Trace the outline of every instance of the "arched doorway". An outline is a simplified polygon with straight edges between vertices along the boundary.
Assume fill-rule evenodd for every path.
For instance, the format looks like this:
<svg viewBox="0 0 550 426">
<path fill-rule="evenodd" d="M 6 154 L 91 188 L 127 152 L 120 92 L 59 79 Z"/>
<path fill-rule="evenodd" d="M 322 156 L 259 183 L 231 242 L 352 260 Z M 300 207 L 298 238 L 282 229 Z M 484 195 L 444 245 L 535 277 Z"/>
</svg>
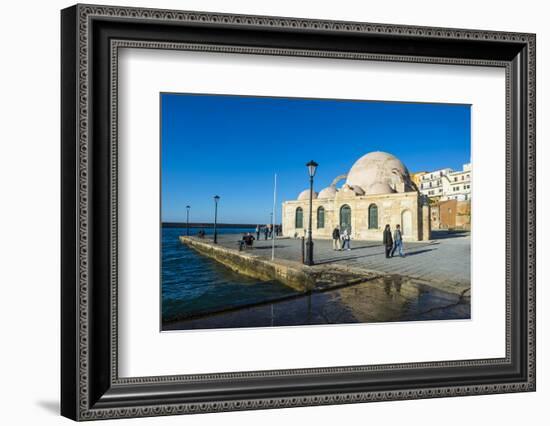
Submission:
<svg viewBox="0 0 550 426">
<path fill-rule="evenodd" d="M 409 210 L 404 210 L 401 215 L 401 221 L 402 235 L 405 237 L 411 237 L 412 235 L 412 212 Z"/>
<path fill-rule="evenodd" d="M 346 229 L 350 234 L 351 232 L 351 209 L 349 205 L 343 205 L 340 209 L 340 230 L 342 234 Z"/>
</svg>

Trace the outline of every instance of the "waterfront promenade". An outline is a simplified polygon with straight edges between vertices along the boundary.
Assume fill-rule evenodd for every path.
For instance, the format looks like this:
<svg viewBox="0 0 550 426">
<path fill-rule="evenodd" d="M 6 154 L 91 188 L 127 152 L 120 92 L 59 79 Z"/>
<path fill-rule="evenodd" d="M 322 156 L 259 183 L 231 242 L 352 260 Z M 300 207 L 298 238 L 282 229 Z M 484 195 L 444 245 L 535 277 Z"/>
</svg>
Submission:
<svg viewBox="0 0 550 426">
<path fill-rule="evenodd" d="M 470 237 L 468 233 L 440 234 L 434 233 L 434 239 L 427 242 L 405 243 L 406 257 L 386 259 L 382 244 L 374 241 L 353 241 L 351 251 L 333 251 L 331 240 L 315 240 L 315 266 L 309 267 L 301 264 L 301 239 L 278 238 L 275 242 L 275 261 L 271 262 L 272 240 L 256 240 L 253 247 L 238 251 L 238 242 L 242 234 L 218 234 L 218 244 L 214 246 L 211 237 L 203 239 L 180 237 L 181 242 L 237 272 L 274 278 L 278 274 L 287 285 L 297 284 L 304 287 L 292 296 L 219 311 L 164 323 L 163 330 L 275 326 L 351 323 L 459 319 L 470 319 Z"/>
<path fill-rule="evenodd" d="M 433 240 L 424 242 L 408 242 L 404 244 L 406 257 L 402 258 L 396 256 L 390 259 L 385 258 L 384 249 L 380 241 L 352 241 L 350 251 L 333 251 L 331 240 L 314 240 L 314 257 L 316 266 L 322 266 L 335 265 L 360 269 L 386 274 L 395 274 L 409 277 L 429 282 L 439 289 L 455 293 L 460 293 L 470 287 L 470 233 L 447 233 L 447 231 L 435 231 L 432 236 Z M 278 238 L 275 243 L 275 258 L 301 262 L 301 240 L 290 238 Z M 248 253 L 270 259 L 272 241 L 262 239 L 254 242 L 254 248 L 246 249 Z M 237 241 L 242 235 L 229 234 L 217 237 L 219 244 L 228 248 L 237 248 Z"/>
</svg>

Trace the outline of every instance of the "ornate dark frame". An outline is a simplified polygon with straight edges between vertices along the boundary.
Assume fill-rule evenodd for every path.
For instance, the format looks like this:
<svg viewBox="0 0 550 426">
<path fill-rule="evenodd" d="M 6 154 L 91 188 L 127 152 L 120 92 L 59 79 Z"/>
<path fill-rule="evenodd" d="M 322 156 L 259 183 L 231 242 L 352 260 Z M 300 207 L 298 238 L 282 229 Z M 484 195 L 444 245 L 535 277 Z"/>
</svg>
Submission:
<svg viewBox="0 0 550 426">
<path fill-rule="evenodd" d="M 82 5 L 62 10 L 62 94 L 62 268 L 61 415 L 80 420 L 283 407 L 527 391 L 535 391 L 535 35 L 529 34 L 284 18 Z M 388 365 L 331 367 L 314 369 L 265 371 L 184 376 L 118 378 L 117 362 L 117 52 L 120 47 L 174 49 L 337 58 L 344 60 L 376 60 L 502 67 L 506 69 L 507 137 L 506 190 L 507 194 L 506 301 L 506 358 Z"/>
</svg>

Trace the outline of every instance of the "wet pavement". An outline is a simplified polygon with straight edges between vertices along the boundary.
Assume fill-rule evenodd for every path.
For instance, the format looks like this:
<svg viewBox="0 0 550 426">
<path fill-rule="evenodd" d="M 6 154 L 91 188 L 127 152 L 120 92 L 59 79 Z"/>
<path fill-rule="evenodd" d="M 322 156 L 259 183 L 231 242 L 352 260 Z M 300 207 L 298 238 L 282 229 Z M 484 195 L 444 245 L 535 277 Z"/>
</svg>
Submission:
<svg viewBox="0 0 550 426">
<path fill-rule="evenodd" d="M 180 330 L 226 328 L 306 325 L 389 322 L 401 321 L 470 319 L 470 296 L 468 288 L 457 294 L 438 289 L 423 281 L 408 278 L 398 275 L 390 275 L 342 288 L 300 295 L 277 302 L 270 302 L 244 308 L 163 324 L 163 330 Z"/>
</svg>

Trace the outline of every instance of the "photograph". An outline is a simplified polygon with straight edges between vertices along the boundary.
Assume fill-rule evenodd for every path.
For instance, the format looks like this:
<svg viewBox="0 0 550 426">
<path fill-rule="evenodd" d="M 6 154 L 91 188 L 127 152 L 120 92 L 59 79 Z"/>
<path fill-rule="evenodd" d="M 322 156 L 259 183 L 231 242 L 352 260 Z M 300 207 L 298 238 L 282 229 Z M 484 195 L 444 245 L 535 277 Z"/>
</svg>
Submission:
<svg viewBox="0 0 550 426">
<path fill-rule="evenodd" d="M 200 93 L 160 93 L 160 153 L 161 331 L 394 322 L 471 320 L 471 225 L 473 182 L 471 151 L 471 105 L 461 104 L 254 96 Z"/>
<path fill-rule="evenodd" d="M 9 250 L 25 255 L 10 281 L 18 285 L 26 271 L 37 271 L 38 307 L 22 317 L 17 295 L 7 297 L 9 318 L 29 323 L 11 328 L 21 343 L 21 329 L 36 329 L 36 317 L 59 335 L 38 332 L 25 350 L 32 355 L 43 341 L 57 343 L 49 358 L 37 364 L 44 374 L 33 388 L 39 409 L 53 411 L 56 399 L 62 416 L 77 421 L 151 417 L 212 413 L 204 418 L 247 415 L 254 422 L 281 423 L 276 409 L 325 406 L 327 425 L 362 413 L 345 405 L 369 403 L 367 417 L 384 422 L 399 408 L 399 420 L 414 424 L 434 424 L 452 412 L 468 413 L 471 423 L 490 406 L 500 424 L 519 423 L 542 406 L 540 355 L 535 340 L 547 321 L 537 321 L 537 238 L 537 189 L 545 190 L 544 175 L 537 187 L 537 106 L 537 75 L 546 75 L 538 49 L 550 33 L 542 14 L 527 5 L 510 11 L 495 2 L 488 8 L 455 8 L 451 14 L 399 0 L 384 12 L 384 5 L 323 10 L 293 2 L 294 8 L 213 4 L 203 10 L 162 8 L 170 5 L 64 5 L 48 12 L 43 6 L 33 25 L 56 42 L 49 51 L 42 42 L 26 68 L 59 57 L 38 85 L 17 67 L 12 111 L 24 112 L 9 141 L 22 153 L 5 157 L 28 177 L 30 188 L 8 185 L 21 200 L 13 202 L 15 215 L 27 218 L 22 226 L 12 226 L 16 241 Z M 29 268 L 29 242 L 42 241 L 34 235 L 22 239 L 21 229 L 35 231 L 36 211 L 52 205 L 55 225 L 42 227 L 59 260 L 37 255 L 38 266 Z M 37 124 L 29 126 L 28 100 L 20 94 L 25 78 L 32 89 L 44 88 L 35 99 L 51 105 L 56 95 L 61 108 L 41 108 Z M 60 292 L 43 285 L 49 267 L 59 275 Z M 60 203 L 42 189 L 50 172 Z M 48 127 L 59 134 L 61 149 L 49 146 Z M 41 309 L 57 313 L 49 326 Z M 31 412 L 23 405 L 15 405 L 14 416 Z M 56 395 L 40 396 L 46 382 Z M 15 385 L 28 383 L 16 374 Z"/>
</svg>

